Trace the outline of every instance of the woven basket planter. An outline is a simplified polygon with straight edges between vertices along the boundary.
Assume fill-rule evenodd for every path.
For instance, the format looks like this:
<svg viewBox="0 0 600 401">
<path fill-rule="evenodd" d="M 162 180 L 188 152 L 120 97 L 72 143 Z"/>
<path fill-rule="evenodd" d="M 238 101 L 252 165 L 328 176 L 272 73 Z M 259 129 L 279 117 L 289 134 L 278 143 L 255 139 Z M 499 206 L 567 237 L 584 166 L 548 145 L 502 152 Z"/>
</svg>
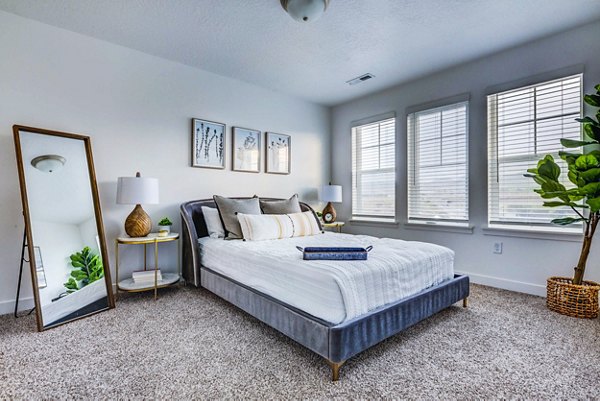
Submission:
<svg viewBox="0 0 600 401">
<path fill-rule="evenodd" d="M 561 314 L 573 317 L 593 319 L 599 317 L 599 298 L 600 284 L 589 281 L 583 281 L 581 285 L 572 284 L 572 279 L 561 277 L 550 277 L 547 281 L 547 307 L 551 310 Z"/>
</svg>

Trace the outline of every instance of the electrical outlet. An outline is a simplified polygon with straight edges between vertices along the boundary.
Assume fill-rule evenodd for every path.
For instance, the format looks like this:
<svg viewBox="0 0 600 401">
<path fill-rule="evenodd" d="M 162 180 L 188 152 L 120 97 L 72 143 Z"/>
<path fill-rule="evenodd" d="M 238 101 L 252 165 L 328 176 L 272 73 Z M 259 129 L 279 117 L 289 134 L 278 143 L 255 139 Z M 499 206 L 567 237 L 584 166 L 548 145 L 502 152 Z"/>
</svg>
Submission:
<svg viewBox="0 0 600 401">
<path fill-rule="evenodd" d="M 493 253 L 498 254 L 502 254 L 503 247 L 503 243 L 501 242 L 496 242 L 495 244 L 494 242 Z"/>
</svg>

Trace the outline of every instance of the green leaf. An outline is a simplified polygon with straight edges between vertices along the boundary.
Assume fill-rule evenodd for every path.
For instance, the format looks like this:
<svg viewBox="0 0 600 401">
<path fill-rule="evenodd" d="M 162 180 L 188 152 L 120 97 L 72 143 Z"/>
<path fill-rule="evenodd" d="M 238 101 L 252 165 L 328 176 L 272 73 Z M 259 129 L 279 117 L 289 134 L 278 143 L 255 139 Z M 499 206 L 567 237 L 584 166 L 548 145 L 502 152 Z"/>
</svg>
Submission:
<svg viewBox="0 0 600 401">
<path fill-rule="evenodd" d="M 573 184 L 578 185 L 578 178 L 579 176 L 577 172 L 570 170 L 569 169 L 568 176 L 569 179 Z"/>
<path fill-rule="evenodd" d="M 557 194 L 566 192 L 566 188 L 562 184 L 557 181 L 551 180 L 547 180 L 542 186 L 542 190 L 547 193 L 557 193 Z"/>
<path fill-rule="evenodd" d="M 594 182 L 595 181 L 599 181 L 600 177 L 600 168 L 596 167 L 595 167 L 588 170 L 579 172 L 579 176 L 584 179 L 586 183 Z"/>
<path fill-rule="evenodd" d="M 587 116 L 583 118 L 576 118 L 575 120 L 581 123 L 587 123 L 594 124 L 598 124 L 595 120 L 588 116 Z"/>
<path fill-rule="evenodd" d="M 598 159 L 592 154 L 586 154 L 577 158 L 575 162 L 575 166 L 576 166 L 578 170 L 582 171 L 583 170 L 587 170 L 594 167 L 598 166 Z"/>
<path fill-rule="evenodd" d="M 600 92 L 600 84 L 598 84 L 594 87 L 597 92 Z"/>
<path fill-rule="evenodd" d="M 571 205 L 569 203 L 556 201 L 552 201 L 548 202 L 544 202 L 543 205 L 543 206 L 550 207 L 554 207 L 567 206 Z"/>
<path fill-rule="evenodd" d="M 585 202 L 589 205 L 590 209 L 590 212 L 593 213 L 600 211 L 600 197 L 588 197 Z"/>
<path fill-rule="evenodd" d="M 552 219 L 551 223 L 559 225 L 567 225 L 578 222 L 583 221 L 585 220 L 581 218 L 565 217 L 565 218 Z"/>
<path fill-rule="evenodd" d="M 584 124 L 583 129 L 585 135 L 586 135 L 597 142 L 600 138 L 600 127 L 590 124 Z"/>
<path fill-rule="evenodd" d="M 600 182 L 595 182 L 587 184 L 586 185 L 581 188 L 580 187 L 581 193 L 585 194 L 588 198 L 593 198 L 599 195 L 600 195 Z"/>
<path fill-rule="evenodd" d="M 543 159 L 539 161 L 537 166 L 538 174 L 543 177 L 549 179 L 554 180 L 558 180 L 560 173 L 560 168 L 554 161 L 553 157 L 550 155 L 546 155 Z"/>
<path fill-rule="evenodd" d="M 588 104 L 595 107 L 600 107 L 600 95 L 587 94 L 585 95 L 584 96 L 584 101 Z"/>
<path fill-rule="evenodd" d="M 547 180 L 542 177 L 538 175 L 537 175 L 533 177 L 534 181 L 540 186 L 544 184 Z"/>
<path fill-rule="evenodd" d="M 63 285 L 69 290 L 67 292 L 71 293 L 79 289 L 77 282 L 72 278 L 68 278 L 70 279 Z"/>
<path fill-rule="evenodd" d="M 559 151 L 559 156 L 560 156 L 562 160 L 564 160 L 569 164 L 573 164 L 578 157 L 582 155 L 581 153 L 575 153 L 563 151 Z"/>
<path fill-rule="evenodd" d="M 563 146 L 567 148 L 574 148 L 583 146 L 587 145 L 596 144 L 596 142 L 587 141 L 575 140 L 563 138 L 560 141 L 562 145 Z"/>
</svg>

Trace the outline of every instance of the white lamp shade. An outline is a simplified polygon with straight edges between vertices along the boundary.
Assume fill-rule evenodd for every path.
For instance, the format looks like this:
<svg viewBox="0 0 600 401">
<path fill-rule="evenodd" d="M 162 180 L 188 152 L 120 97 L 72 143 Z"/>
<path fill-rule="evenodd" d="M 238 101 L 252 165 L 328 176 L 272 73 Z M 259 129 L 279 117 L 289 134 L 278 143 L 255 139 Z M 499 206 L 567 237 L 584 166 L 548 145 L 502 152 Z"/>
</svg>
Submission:
<svg viewBox="0 0 600 401">
<path fill-rule="evenodd" d="M 323 185 L 321 193 L 321 200 L 327 202 L 338 202 L 336 203 L 342 202 L 342 185 Z"/>
<path fill-rule="evenodd" d="M 158 179 L 154 178 L 140 177 L 118 177 L 117 198 L 117 204 L 159 204 L 159 192 Z"/>
</svg>

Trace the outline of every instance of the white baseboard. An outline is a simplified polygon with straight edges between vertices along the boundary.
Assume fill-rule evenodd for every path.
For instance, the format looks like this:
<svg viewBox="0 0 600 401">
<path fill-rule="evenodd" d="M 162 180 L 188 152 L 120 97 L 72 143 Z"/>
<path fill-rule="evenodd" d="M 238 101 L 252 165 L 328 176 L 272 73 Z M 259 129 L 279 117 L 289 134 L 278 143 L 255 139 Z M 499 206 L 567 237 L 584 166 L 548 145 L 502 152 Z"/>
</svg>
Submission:
<svg viewBox="0 0 600 401">
<path fill-rule="evenodd" d="M 0 301 L 0 315 L 9 314 L 14 313 L 15 301 L 16 300 L 12 299 L 14 300 Z M 26 298 L 21 298 L 19 301 L 19 311 L 31 310 L 34 306 L 34 301 L 33 297 L 28 297 Z"/>
<path fill-rule="evenodd" d="M 546 286 L 542 285 L 523 282 L 501 278 L 478 274 L 471 273 L 463 271 L 456 271 L 456 274 L 468 275 L 473 283 L 504 289 L 512 291 L 546 297 Z"/>
</svg>

